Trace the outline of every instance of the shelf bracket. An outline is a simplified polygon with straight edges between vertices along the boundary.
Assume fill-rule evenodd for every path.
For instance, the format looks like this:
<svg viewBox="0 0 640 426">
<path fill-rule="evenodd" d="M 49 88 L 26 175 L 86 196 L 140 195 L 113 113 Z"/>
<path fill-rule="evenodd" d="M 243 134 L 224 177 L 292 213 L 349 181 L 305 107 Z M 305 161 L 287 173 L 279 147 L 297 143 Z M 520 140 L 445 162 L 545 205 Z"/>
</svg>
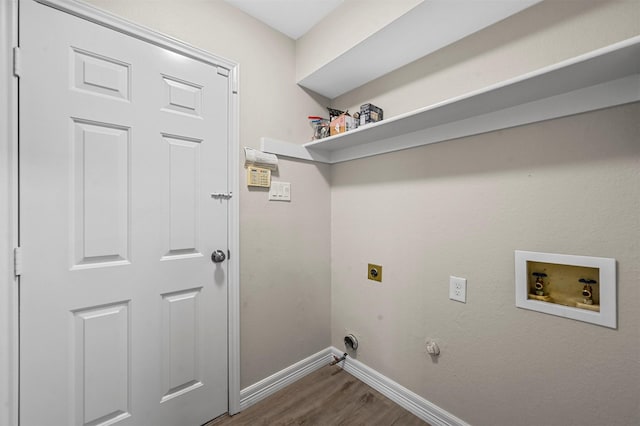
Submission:
<svg viewBox="0 0 640 426">
<path fill-rule="evenodd" d="M 332 162 L 330 153 L 319 152 L 319 151 L 309 149 L 304 146 L 265 137 L 261 138 L 260 150 L 266 152 L 273 153 L 282 156 L 324 163 L 331 164 Z"/>
</svg>

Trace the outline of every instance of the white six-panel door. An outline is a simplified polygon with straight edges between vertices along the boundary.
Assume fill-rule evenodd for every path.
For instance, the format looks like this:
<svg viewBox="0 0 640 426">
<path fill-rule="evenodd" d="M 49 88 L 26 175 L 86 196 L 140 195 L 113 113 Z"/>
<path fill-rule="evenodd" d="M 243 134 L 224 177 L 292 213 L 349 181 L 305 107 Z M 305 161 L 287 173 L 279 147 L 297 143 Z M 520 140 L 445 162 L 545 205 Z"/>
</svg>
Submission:
<svg viewBox="0 0 640 426">
<path fill-rule="evenodd" d="M 210 256 L 214 250 L 227 251 L 227 200 L 210 197 L 212 192 L 227 191 L 228 110 L 228 77 L 212 66 L 37 3 L 27 0 L 21 2 L 20 31 L 23 73 L 20 82 L 20 235 L 23 254 L 23 272 L 20 285 L 20 425 L 199 425 L 227 411 L 227 263 L 212 263 Z"/>
</svg>

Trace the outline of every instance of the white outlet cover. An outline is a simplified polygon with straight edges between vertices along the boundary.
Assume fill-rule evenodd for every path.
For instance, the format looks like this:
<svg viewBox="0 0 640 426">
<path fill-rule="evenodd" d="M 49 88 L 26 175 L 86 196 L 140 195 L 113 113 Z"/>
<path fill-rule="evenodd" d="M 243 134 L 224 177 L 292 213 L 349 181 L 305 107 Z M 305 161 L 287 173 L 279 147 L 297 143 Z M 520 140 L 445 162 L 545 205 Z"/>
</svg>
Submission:
<svg viewBox="0 0 640 426">
<path fill-rule="evenodd" d="M 271 186 L 269 192 L 269 201 L 291 201 L 291 184 L 287 182 L 276 182 L 272 181 Z"/>
<path fill-rule="evenodd" d="M 452 300 L 458 301 L 466 304 L 466 291 L 467 279 L 453 276 L 450 276 L 449 291 L 449 298 Z"/>
</svg>

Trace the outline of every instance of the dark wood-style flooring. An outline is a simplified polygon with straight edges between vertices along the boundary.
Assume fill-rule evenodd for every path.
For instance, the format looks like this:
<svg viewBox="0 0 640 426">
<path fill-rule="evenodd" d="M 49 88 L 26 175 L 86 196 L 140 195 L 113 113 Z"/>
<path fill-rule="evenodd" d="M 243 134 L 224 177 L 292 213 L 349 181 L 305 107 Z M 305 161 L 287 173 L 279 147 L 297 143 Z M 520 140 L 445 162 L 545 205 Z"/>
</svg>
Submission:
<svg viewBox="0 0 640 426">
<path fill-rule="evenodd" d="M 355 426 L 359 425 L 378 426 L 400 425 L 407 426 L 428 424 L 396 404 L 375 390 L 336 366 L 325 366 L 232 417 L 224 416 L 206 424 L 205 426 L 272 425 L 315 425 L 322 426 L 345 425 Z"/>
</svg>

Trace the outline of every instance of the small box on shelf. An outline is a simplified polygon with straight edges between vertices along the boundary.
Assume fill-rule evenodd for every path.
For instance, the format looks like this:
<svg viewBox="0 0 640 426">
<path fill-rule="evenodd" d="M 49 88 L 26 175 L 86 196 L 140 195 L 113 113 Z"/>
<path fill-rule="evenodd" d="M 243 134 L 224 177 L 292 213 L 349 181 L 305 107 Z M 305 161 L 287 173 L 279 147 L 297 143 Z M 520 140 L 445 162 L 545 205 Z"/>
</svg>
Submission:
<svg viewBox="0 0 640 426">
<path fill-rule="evenodd" d="M 330 126 L 330 134 L 331 136 L 339 134 L 346 132 L 355 128 L 355 122 L 353 118 L 348 113 L 344 113 L 339 116 L 331 121 Z"/>
<path fill-rule="evenodd" d="M 370 103 L 367 103 L 360 106 L 360 125 L 363 125 L 383 120 L 383 110 L 380 108 Z"/>
</svg>

